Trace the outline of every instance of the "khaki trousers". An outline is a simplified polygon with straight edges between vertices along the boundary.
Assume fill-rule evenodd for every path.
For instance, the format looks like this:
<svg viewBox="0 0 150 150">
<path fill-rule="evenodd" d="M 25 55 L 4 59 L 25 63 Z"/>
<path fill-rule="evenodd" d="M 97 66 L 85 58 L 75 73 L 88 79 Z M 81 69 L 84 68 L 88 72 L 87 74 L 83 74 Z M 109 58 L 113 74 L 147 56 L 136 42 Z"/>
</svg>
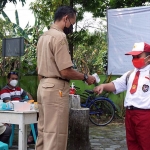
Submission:
<svg viewBox="0 0 150 150">
<path fill-rule="evenodd" d="M 40 80 L 40 83 L 38 87 L 37 96 L 38 105 L 39 109 L 38 130 L 38 136 L 35 148 L 37 150 L 66 150 L 67 145 L 68 131 L 69 108 L 69 90 L 70 84 L 67 82 L 63 80 L 59 80 L 54 78 L 44 78 Z M 60 92 L 62 92 L 62 96 L 61 94 Z"/>
</svg>

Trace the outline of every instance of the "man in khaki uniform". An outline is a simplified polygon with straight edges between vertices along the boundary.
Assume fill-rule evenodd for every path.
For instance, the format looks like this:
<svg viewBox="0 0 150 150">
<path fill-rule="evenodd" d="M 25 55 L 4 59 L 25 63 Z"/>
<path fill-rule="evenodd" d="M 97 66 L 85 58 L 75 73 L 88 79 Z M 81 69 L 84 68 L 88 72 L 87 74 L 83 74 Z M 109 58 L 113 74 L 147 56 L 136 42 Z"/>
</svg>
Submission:
<svg viewBox="0 0 150 150">
<path fill-rule="evenodd" d="M 37 97 L 39 109 L 38 130 L 38 137 L 36 145 L 36 150 L 66 150 L 67 144 L 68 131 L 69 105 L 69 90 L 70 86 L 69 81 L 70 79 L 79 80 L 85 80 L 88 84 L 92 84 L 95 82 L 95 78 L 93 76 L 80 73 L 72 69 L 72 63 L 71 58 L 69 52 L 68 43 L 66 37 L 66 28 L 68 32 L 70 28 L 76 21 L 76 11 L 72 8 L 68 6 L 60 6 L 55 13 L 54 23 L 49 30 L 42 35 L 39 40 L 37 46 L 37 61 L 38 75 L 42 78 L 40 81 L 37 93 Z"/>
</svg>

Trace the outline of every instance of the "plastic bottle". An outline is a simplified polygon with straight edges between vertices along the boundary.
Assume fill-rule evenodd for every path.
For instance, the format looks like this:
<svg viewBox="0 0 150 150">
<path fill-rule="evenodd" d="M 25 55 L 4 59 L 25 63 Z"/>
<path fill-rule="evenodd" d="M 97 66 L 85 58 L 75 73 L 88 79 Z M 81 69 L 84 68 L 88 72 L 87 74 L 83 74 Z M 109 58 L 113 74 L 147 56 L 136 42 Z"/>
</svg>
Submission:
<svg viewBox="0 0 150 150">
<path fill-rule="evenodd" d="M 34 110 L 34 102 L 32 103 L 30 103 L 30 110 Z"/>
<path fill-rule="evenodd" d="M 30 104 L 30 110 L 34 110 L 34 100 L 29 100 L 26 102 Z"/>
<path fill-rule="evenodd" d="M 75 86 L 73 82 L 70 89 L 70 93 L 68 94 L 75 94 Z"/>
<path fill-rule="evenodd" d="M 34 110 L 38 111 L 38 103 L 36 102 L 34 102 Z"/>
<path fill-rule="evenodd" d="M 10 101 L 6 103 L 8 104 L 7 105 L 8 109 L 13 110 L 14 110 L 14 104 Z"/>
</svg>

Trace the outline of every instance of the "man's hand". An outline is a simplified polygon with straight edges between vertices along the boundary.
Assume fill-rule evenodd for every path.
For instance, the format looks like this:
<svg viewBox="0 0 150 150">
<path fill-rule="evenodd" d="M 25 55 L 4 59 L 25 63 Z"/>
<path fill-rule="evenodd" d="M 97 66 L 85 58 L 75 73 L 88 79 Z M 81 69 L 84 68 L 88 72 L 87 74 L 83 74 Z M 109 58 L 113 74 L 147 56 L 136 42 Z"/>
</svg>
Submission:
<svg viewBox="0 0 150 150">
<path fill-rule="evenodd" d="M 102 84 L 100 85 L 95 87 L 93 91 L 98 94 L 98 95 L 102 93 L 104 89 L 104 85 Z"/>
<path fill-rule="evenodd" d="M 70 67 L 71 68 L 67 68 L 60 71 L 62 77 L 66 79 L 73 80 L 86 80 L 84 78 L 84 74 L 76 71 Z M 95 83 L 96 81 L 95 77 L 91 76 L 93 75 L 88 75 L 88 77 L 86 81 L 88 85 L 89 84 L 90 85 Z"/>
<path fill-rule="evenodd" d="M 85 81 L 89 84 L 88 85 L 94 84 L 96 81 L 95 77 L 91 76 L 93 75 L 88 75 L 88 79 Z"/>
</svg>

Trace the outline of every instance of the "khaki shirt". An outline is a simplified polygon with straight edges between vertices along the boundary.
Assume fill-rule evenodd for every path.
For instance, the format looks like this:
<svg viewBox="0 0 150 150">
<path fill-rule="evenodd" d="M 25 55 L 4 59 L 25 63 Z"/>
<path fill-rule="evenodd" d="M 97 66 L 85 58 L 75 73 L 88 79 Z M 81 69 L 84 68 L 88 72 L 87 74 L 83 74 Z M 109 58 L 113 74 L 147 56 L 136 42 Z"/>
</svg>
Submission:
<svg viewBox="0 0 150 150">
<path fill-rule="evenodd" d="M 42 76 L 49 77 L 61 77 L 60 71 L 62 70 L 70 67 L 73 66 L 69 52 L 68 42 L 67 41 L 66 36 L 62 30 L 58 28 L 59 27 L 54 24 L 53 24 L 50 29 L 51 30 L 46 31 L 40 38 L 37 45 L 37 60 L 38 74 Z"/>
<path fill-rule="evenodd" d="M 0 135 L 6 130 L 6 126 L 3 125 L 5 124 L 0 123 Z"/>
</svg>

